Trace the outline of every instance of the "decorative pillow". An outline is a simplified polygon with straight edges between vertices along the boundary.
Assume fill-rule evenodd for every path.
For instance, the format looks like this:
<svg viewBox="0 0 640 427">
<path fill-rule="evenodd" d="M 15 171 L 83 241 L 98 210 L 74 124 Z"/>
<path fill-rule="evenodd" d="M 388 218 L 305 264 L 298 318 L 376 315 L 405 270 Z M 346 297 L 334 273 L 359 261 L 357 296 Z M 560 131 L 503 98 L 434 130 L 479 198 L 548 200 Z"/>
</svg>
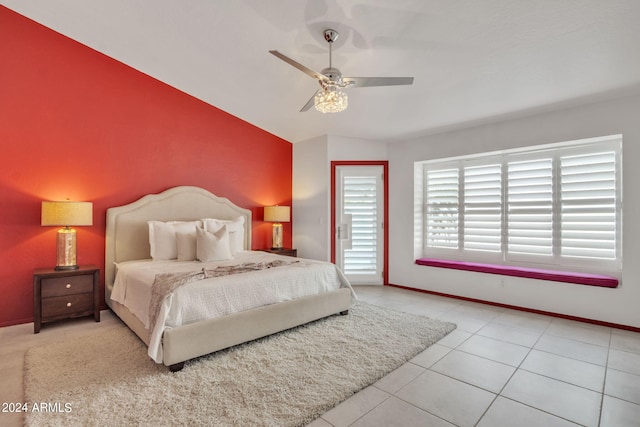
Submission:
<svg viewBox="0 0 640 427">
<path fill-rule="evenodd" d="M 225 224 L 218 231 L 214 232 L 205 231 L 202 227 L 197 227 L 196 232 L 197 243 L 196 248 L 198 260 L 203 262 L 210 261 L 217 261 L 228 260 L 232 258 L 229 237 L 229 233 Z"/>
<path fill-rule="evenodd" d="M 177 248 L 177 261 L 191 261 L 196 260 L 197 256 L 197 241 L 195 227 L 193 232 L 176 232 Z"/>
<path fill-rule="evenodd" d="M 195 228 L 201 225 L 201 221 L 171 221 L 167 222 L 157 221 L 148 221 L 149 229 L 149 238 L 151 258 L 155 260 L 167 260 L 176 259 L 178 255 L 177 250 L 177 242 L 176 233 L 179 232 L 195 234 Z"/>
<path fill-rule="evenodd" d="M 211 232 L 215 232 L 225 225 L 229 232 L 231 252 L 234 255 L 245 250 L 244 243 L 245 235 L 244 237 L 245 227 L 244 229 L 245 219 L 244 215 L 232 220 L 224 220 L 209 218 L 203 219 L 204 227 L 205 230 Z"/>
</svg>

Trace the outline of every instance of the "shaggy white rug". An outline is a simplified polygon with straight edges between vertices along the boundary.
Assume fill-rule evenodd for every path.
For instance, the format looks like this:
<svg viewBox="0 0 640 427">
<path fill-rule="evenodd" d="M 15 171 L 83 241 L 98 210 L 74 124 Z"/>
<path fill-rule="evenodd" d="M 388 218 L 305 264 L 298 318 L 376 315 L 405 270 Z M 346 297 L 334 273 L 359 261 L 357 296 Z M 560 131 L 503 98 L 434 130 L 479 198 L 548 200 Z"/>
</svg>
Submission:
<svg viewBox="0 0 640 427">
<path fill-rule="evenodd" d="M 455 329 L 456 325 L 359 302 L 354 305 L 347 316 L 337 315 L 188 362 L 182 371 L 175 373 L 147 358 L 145 345 L 124 326 L 82 337 L 28 349 L 25 361 L 25 398 L 30 406 L 25 423 L 30 426 L 65 425 L 104 426 L 154 425 L 285 426 L 305 425 L 353 394 L 376 381 Z M 31 406 L 45 404 L 46 411 L 33 411 Z"/>
</svg>

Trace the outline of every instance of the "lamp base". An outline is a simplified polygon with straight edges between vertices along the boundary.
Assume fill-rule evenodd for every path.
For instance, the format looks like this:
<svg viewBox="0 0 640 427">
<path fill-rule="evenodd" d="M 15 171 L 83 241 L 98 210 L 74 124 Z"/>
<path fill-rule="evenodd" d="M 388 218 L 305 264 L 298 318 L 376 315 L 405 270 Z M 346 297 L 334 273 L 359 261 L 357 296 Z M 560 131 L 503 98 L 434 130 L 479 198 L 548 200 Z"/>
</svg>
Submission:
<svg viewBox="0 0 640 427">
<path fill-rule="evenodd" d="M 277 250 L 278 250 L 282 249 L 283 245 L 283 227 L 281 223 L 274 223 L 273 225 L 272 236 L 272 249 Z"/>
<path fill-rule="evenodd" d="M 54 270 L 75 270 L 79 268 L 76 261 L 76 231 L 72 228 L 66 227 L 58 230 L 57 237 L 57 264 Z"/>
</svg>

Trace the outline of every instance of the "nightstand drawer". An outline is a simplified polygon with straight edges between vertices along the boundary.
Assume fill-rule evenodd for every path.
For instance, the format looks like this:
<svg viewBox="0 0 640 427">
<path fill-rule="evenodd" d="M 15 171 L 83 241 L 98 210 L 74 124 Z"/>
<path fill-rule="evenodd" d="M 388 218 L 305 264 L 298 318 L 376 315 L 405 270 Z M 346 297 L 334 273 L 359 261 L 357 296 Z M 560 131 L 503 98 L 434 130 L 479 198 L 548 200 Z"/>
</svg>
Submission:
<svg viewBox="0 0 640 427">
<path fill-rule="evenodd" d="M 93 290 L 93 275 L 78 275 L 78 276 L 47 278 L 42 279 L 41 284 L 41 292 L 42 298 L 47 298 L 82 293 L 91 293 Z"/>
<path fill-rule="evenodd" d="M 42 304 L 42 317 L 50 317 L 64 315 L 70 315 L 83 312 L 92 312 L 94 308 L 93 301 L 93 293 L 85 293 L 81 294 L 75 294 L 64 296 L 43 299 Z"/>
</svg>

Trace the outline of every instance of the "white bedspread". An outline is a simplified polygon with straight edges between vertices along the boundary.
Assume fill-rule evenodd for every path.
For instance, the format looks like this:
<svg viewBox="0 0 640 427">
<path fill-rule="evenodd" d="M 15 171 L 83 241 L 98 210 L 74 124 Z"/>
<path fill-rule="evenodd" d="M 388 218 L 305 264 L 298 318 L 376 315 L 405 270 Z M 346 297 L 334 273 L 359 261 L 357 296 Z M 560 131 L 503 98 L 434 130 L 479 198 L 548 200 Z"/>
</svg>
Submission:
<svg viewBox="0 0 640 427">
<path fill-rule="evenodd" d="M 236 254 L 233 260 L 218 262 L 203 262 L 160 261 L 144 260 L 119 263 L 111 298 L 128 308 L 151 331 L 148 355 L 158 363 L 162 363 L 162 351 L 161 340 L 164 329 L 185 325 L 199 321 L 289 300 L 300 297 L 329 291 L 345 287 L 351 288 L 347 280 L 339 269 L 331 263 L 295 258 L 296 262 L 290 265 L 202 280 L 186 284 L 177 289 L 164 300 L 155 325 L 149 325 L 149 304 L 152 294 L 151 290 L 156 274 L 167 273 L 200 271 L 204 268 L 213 269 L 219 266 L 226 266 L 246 263 L 271 261 L 275 259 L 294 260 L 290 258 L 259 251 L 247 251 Z"/>
</svg>

